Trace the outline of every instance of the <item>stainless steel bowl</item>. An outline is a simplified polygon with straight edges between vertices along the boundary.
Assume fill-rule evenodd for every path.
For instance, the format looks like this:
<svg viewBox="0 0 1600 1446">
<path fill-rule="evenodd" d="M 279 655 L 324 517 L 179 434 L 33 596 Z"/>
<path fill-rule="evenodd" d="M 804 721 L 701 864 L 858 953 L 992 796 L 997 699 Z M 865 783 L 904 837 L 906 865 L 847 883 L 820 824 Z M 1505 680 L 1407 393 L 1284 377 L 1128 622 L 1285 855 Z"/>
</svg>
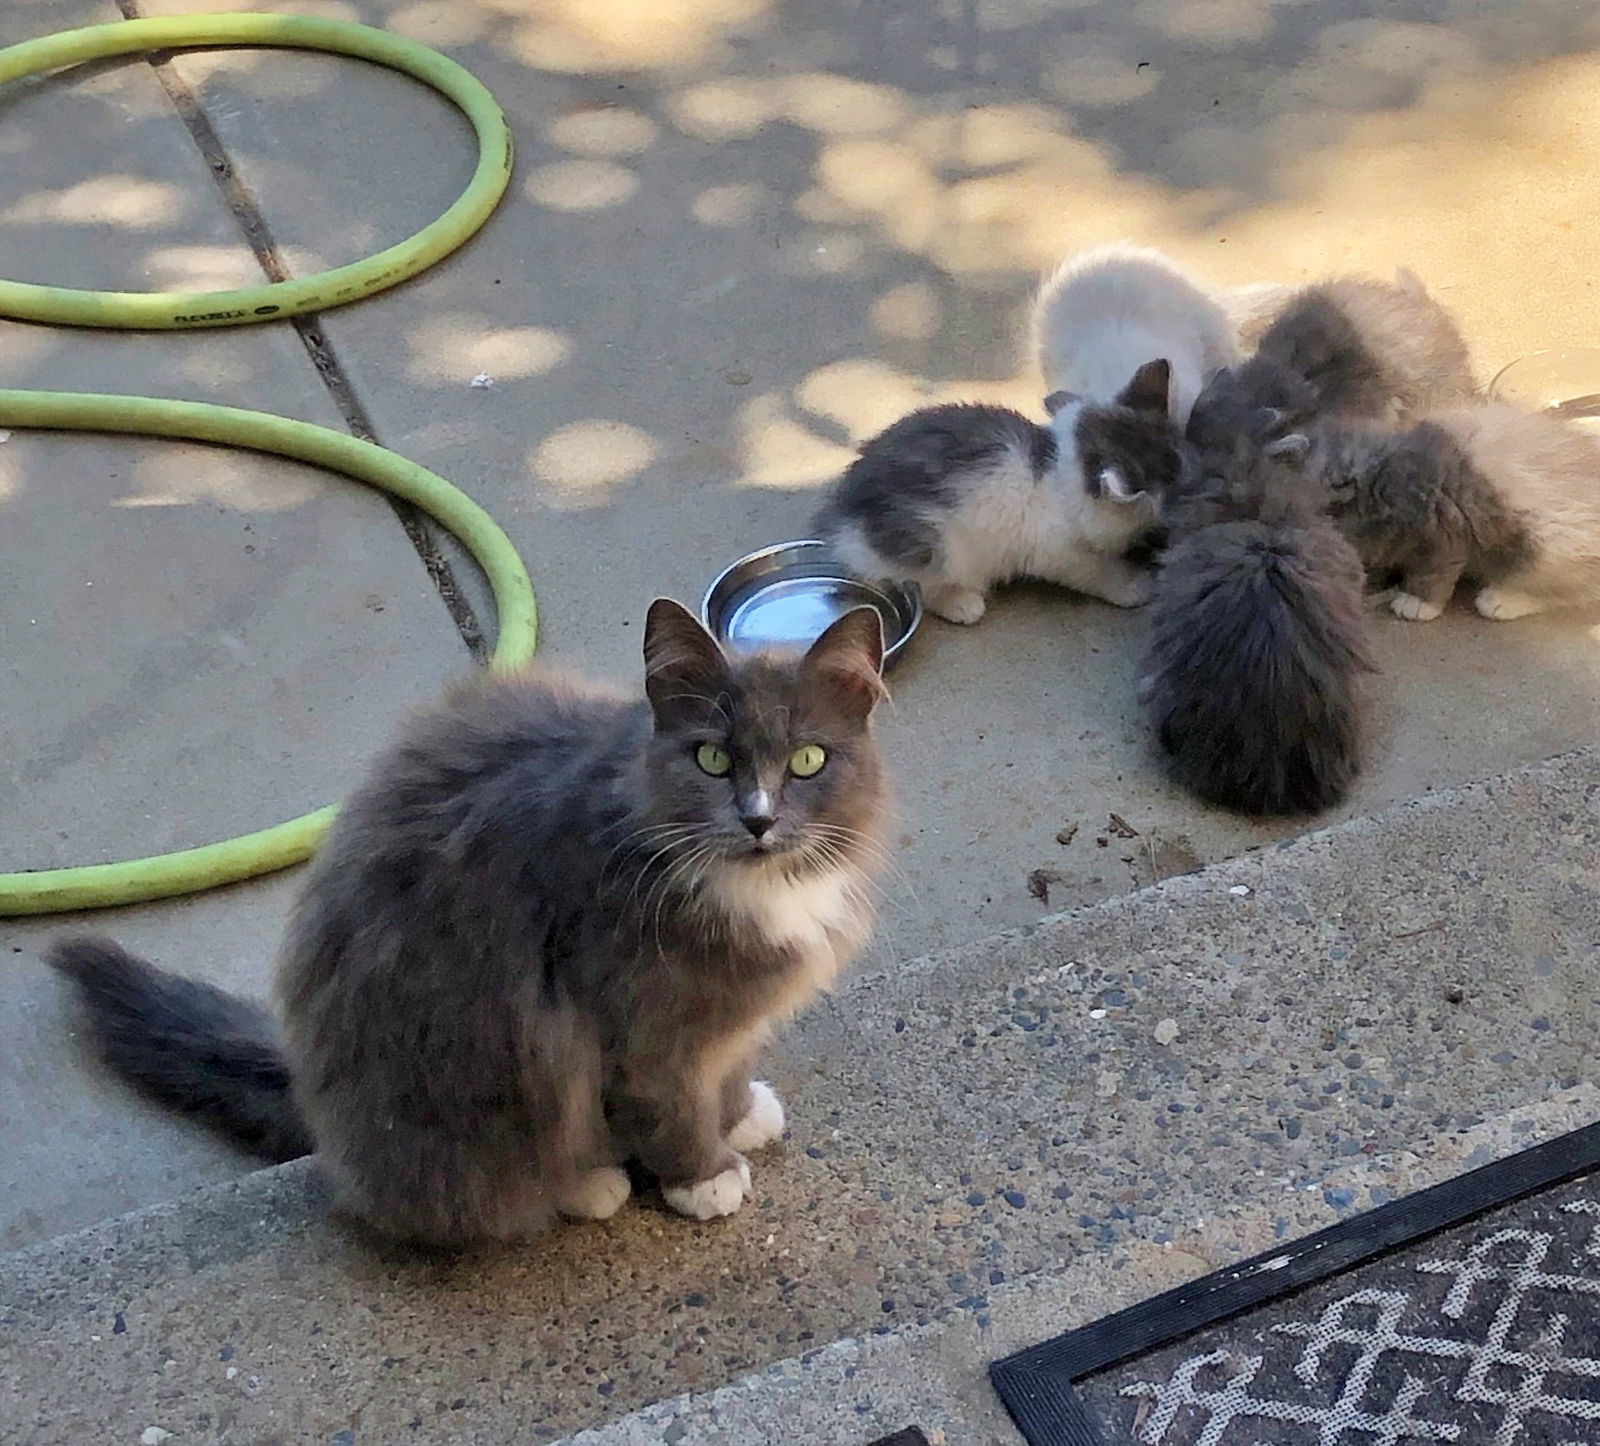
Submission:
<svg viewBox="0 0 1600 1446">
<path fill-rule="evenodd" d="M 1535 352 L 1506 365 L 1490 383 L 1490 397 L 1546 410 L 1571 421 L 1592 434 L 1600 437 L 1600 347 L 1576 347 Z"/>
<path fill-rule="evenodd" d="M 799 540 L 770 547 L 741 558 L 722 573 L 707 590 L 700 609 L 704 624 L 719 640 L 737 651 L 764 646 L 808 647 L 834 620 L 856 607 L 871 606 L 878 611 L 883 625 L 886 669 L 899 659 L 921 621 L 922 603 L 915 584 L 869 584 L 849 576 L 819 540 Z"/>
</svg>

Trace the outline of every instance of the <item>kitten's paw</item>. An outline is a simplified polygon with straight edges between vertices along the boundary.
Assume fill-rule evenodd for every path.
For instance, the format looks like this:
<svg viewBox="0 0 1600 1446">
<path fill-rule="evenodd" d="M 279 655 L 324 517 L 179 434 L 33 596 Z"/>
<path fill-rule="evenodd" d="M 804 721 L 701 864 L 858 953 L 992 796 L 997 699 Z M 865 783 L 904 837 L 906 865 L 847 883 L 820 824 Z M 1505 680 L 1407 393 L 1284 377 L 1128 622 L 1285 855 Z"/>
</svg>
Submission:
<svg viewBox="0 0 1600 1446">
<path fill-rule="evenodd" d="M 1477 611 L 1486 618 L 1497 620 L 1511 620 L 1539 612 L 1543 609 L 1543 604 L 1528 595 L 1497 587 L 1486 587 L 1476 595 L 1475 604 Z"/>
<path fill-rule="evenodd" d="M 591 1170 L 572 1183 L 558 1198 L 557 1207 L 563 1215 L 579 1219 L 606 1220 L 615 1214 L 631 1195 L 631 1185 L 626 1171 L 614 1165 Z"/>
<path fill-rule="evenodd" d="M 982 593 L 972 589 L 953 587 L 947 587 L 936 590 L 929 598 L 929 609 L 949 622 L 965 625 L 976 624 L 986 613 L 986 602 Z"/>
<path fill-rule="evenodd" d="M 738 1164 L 709 1179 L 688 1185 L 663 1188 L 663 1196 L 668 1206 L 678 1213 L 693 1219 L 704 1221 L 733 1214 L 739 1209 L 752 1186 L 748 1162 L 738 1156 Z"/>
<path fill-rule="evenodd" d="M 1149 601 L 1153 591 L 1154 581 L 1152 576 L 1140 575 L 1108 587 L 1102 595 L 1104 600 L 1123 608 L 1135 608 L 1145 605 Z"/>
<path fill-rule="evenodd" d="M 1442 606 L 1424 600 L 1402 590 L 1396 592 L 1389 601 L 1388 607 L 1397 617 L 1415 621 L 1429 621 L 1437 619 L 1443 611 Z"/>
<path fill-rule="evenodd" d="M 728 1133 L 727 1141 L 732 1149 L 742 1152 L 756 1151 L 781 1138 L 786 1122 L 784 1107 L 770 1085 L 761 1081 L 753 1081 L 750 1086 L 751 1104 L 745 1115 Z"/>
</svg>

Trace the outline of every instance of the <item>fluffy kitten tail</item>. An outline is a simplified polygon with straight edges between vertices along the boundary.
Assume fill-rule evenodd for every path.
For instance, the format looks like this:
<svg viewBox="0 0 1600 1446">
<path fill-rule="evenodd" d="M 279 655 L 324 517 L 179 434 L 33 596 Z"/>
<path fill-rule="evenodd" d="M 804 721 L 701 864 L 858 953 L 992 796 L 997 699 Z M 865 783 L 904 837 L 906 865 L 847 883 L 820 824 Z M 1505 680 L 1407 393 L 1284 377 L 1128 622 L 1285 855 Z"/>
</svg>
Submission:
<svg viewBox="0 0 1600 1446">
<path fill-rule="evenodd" d="M 1323 518 L 1294 522 L 1235 521 L 1202 528 L 1174 544 L 1157 579 L 1141 694 L 1176 779 L 1208 802 L 1252 815 L 1305 816 L 1339 803 L 1359 770 L 1363 727 L 1363 675 L 1371 671 L 1359 563 L 1349 546 Z"/>
<path fill-rule="evenodd" d="M 108 1065 L 123 1078 L 164 1105 L 205 1121 L 257 1155 L 279 1162 L 311 1153 L 314 1146 L 290 1096 L 290 1078 L 275 1019 L 263 1006 L 227 994 L 211 985 L 161 971 L 105 939 L 82 937 L 57 942 L 47 953 L 46 962 L 73 983 L 87 1010 L 92 1038 Z"/>
</svg>

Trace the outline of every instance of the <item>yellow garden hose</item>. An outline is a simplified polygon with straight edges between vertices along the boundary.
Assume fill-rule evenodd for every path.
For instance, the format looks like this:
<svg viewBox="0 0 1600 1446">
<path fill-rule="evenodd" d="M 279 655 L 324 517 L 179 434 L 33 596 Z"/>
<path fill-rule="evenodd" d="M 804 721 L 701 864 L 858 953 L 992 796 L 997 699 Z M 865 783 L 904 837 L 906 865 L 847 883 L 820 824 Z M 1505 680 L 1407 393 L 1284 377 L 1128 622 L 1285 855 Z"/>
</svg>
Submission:
<svg viewBox="0 0 1600 1446">
<path fill-rule="evenodd" d="M 225 444 L 269 453 L 329 468 L 415 504 L 467 546 L 491 583 L 498 619 L 498 639 L 492 662 L 497 669 L 520 666 L 534 654 L 537 612 L 530 581 L 515 547 L 484 510 L 441 477 L 381 447 L 323 427 L 256 412 L 220 406 L 146 398 L 0 389 L 0 427 L 132 433 Z M 124 862 L 0 875 L 0 917 L 113 906 L 200 891 L 285 867 L 308 857 L 336 811 L 328 807 L 267 829 L 197 848 Z"/>
<path fill-rule="evenodd" d="M 474 173 L 463 193 L 443 215 L 414 235 L 373 256 L 317 275 L 233 290 L 193 293 L 91 291 L 0 280 L 0 316 L 52 324 L 125 329 L 184 329 L 248 324 L 330 309 L 373 294 L 409 279 L 454 251 L 483 225 L 505 191 L 512 166 L 512 141 L 502 111 L 486 88 L 460 65 L 426 46 L 377 29 L 342 21 L 277 14 L 229 13 L 134 19 L 72 30 L 0 49 L 0 84 L 99 59 L 154 50 L 223 46 L 266 46 L 331 52 L 364 59 L 407 74 L 431 86 L 459 107 L 473 126 L 480 150 Z"/>
<path fill-rule="evenodd" d="M 238 325 L 328 309 L 394 286 L 450 254 L 480 228 L 502 196 L 510 175 L 513 148 L 503 115 L 490 93 L 462 67 L 424 46 L 372 28 L 332 20 L 269 14 L 220 14 L 132 20 L 68 31 L 0 50 L 0 84 L 93 60 L 158 49 L 227 45 L 290 47 L 352 55 L 405 72 L 440 91 L 467 115 L 479 140 L 479 160 L 465 192 L 436 222 L 373 257 L 310 277 L 211 293 L 124 293 L 80 290 L 0 280 L 0 315 L 37 322 L 109 328 L 168 329 Z M 463 542 L 489 577 L 499 618 L 493 667 L 516 667 L 532 656 L 536 639 L 536 606 L 526 570 L 510 541 L 482 508 L 437 475 L 376 445 L 318 426 L 236 408 L 147 398 L 0 389 L 0 427 L 136 433 L 245 447 L 329 468 L 417 505 Z M 0 875 L 0 917 L 115 906 L 194 892 L 274 871 L 308 858 L 335 814 L 331 806 L 266 829 L 202 847 L 122 862 Z"/>
</svg>

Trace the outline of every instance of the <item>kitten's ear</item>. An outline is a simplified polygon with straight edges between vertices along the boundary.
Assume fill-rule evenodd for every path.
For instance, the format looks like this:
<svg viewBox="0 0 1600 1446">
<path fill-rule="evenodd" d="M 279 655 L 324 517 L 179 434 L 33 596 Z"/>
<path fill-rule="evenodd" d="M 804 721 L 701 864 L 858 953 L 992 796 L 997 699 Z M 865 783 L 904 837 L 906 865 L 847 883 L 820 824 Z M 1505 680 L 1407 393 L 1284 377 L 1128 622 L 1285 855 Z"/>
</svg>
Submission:
<svg viewBox="0 0 1600 1446">
<path fill-rule="evenodd" d="M 864 722 L 887 691 L 881 677 L 884 647 L 881 616 L 872 607 L 858 607 L 840 617 L 823 632 L 806 654 L 804 667 L 818 685 L 826 689 L 853 721 Z"/>
<path fill-rule="evenodd" d="M 1047 395 L 1044 401 L 1044 408 L 1047 414 L 1052 418 L 1064 408 L 1069 405 L 1080 400 L 1079 394 L 1066 390 L 1057 390 Z"/>
<path fill-rule="evenodd" d="M 1309 453 L 1311 444 L 1308 436 L 1302 433 L 1291 433 L 1269 442 L 1264 449 L 1265 455 L 1291 462 L 1302 462 Z"/>
<path fill-rule="evenodd" d="M 1138 369 L 1131 380 L 1116 399 L 1119 404 L 1136 411 L 1165 416 L 1169 415 L 1169 395 L 1171 372 L 1169 361 L 1163 358 L 1148 362 Z"/>
<path fill-rule="evenodd" d="M 728 662 L 719 644 L 689 611 L 671 599 L 659 598 L 652 603 L 647 616 L 644 640 L 646 691 L 658 721 L 666 721 L 689 705 L 703 712 L 708 701 L 713 705 L 728 676 Z"/>
</svg>

